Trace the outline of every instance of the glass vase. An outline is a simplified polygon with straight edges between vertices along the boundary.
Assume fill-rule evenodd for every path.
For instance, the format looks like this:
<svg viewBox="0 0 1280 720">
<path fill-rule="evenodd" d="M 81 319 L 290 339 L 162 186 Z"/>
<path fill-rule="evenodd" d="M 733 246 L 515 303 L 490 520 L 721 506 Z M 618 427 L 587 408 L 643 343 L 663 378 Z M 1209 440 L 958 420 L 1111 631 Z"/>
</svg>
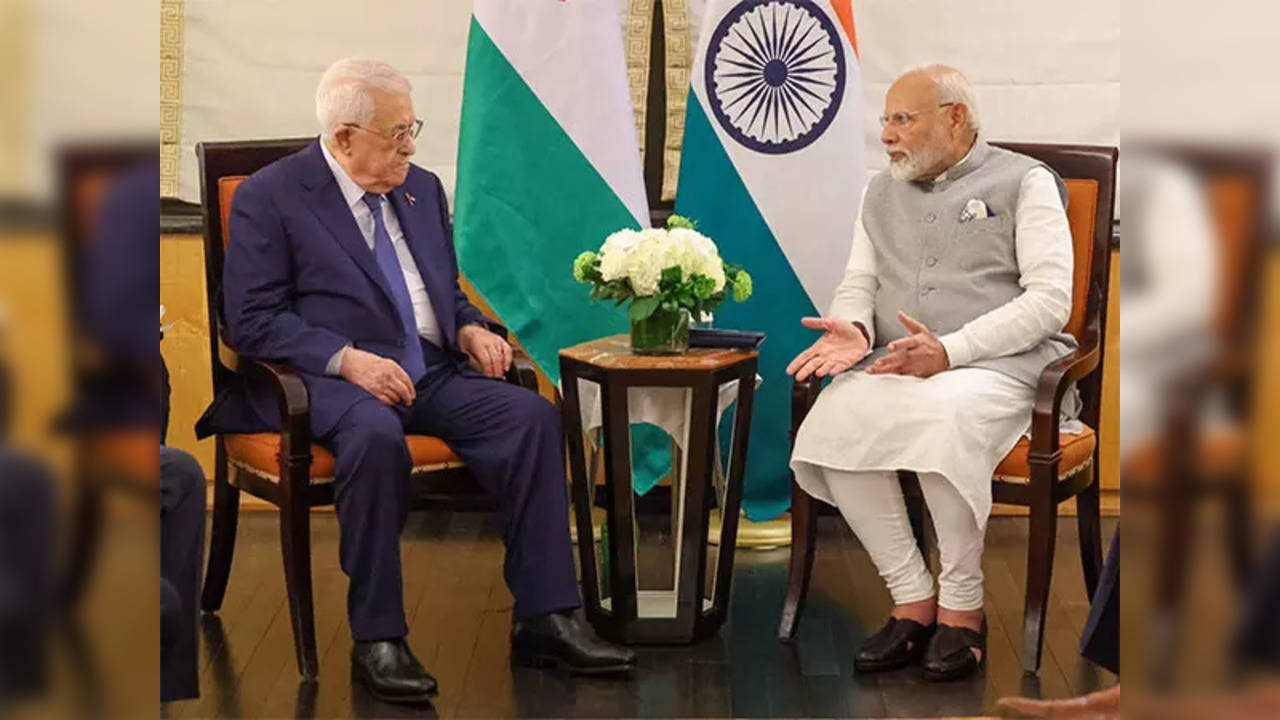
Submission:
<svg viewBox="0 0 1280 720">
<path fill-rule="evenodd" d="M 690 315 L 688 311 L 682 308 L 670 311 L 656 310 L 647 318 L 640 320 L 631 320 L 630 329 L 632 352 L 639 355 L 680 355 L 688 350 Z"/>
</svg>

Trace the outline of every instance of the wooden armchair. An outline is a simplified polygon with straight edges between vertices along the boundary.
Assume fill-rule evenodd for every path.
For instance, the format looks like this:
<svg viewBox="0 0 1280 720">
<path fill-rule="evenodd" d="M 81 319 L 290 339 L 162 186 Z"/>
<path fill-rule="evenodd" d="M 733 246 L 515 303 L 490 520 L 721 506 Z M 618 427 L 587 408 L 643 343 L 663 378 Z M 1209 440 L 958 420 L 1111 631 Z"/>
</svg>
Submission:
<svg viewBox="0 0 1280 720">
<path fill-rule="evenodd" d="M 1069 194 L 1067 213 L 1074 245 L 1073 311 L 1065 329 L 1080 341 L 1078 351 L 1047 366 L 1041 375 L 1034 400 L 1031 440 L 1023 438 L 996 468 L 992 483 L 993 501 L 1029 507 L 1030 521 L 1022 661 L 1025 671 L 1035 674 L 1039 669 L 1055 543 L 1058 505 L 1071 497 L 1077 497 L 1080 549 L 1088 593 L 1094 593 L 1102 564 L 1099 487 L 1097 482 L 1098 446 L 1094 430 L 1099 426 L 1101 402 L 1101 373 L 1110 259 L 1110 240 L 1114 206 L 1115 170 L 1118 153 L 1114 147 L 993 143 L 1040 160 L 1062 175 Z M 786 643 L 794 637 L 796 624 L 803 609 L 813 564 L 819 503 L 792 482 L 792 542 L 786 595 L 778 635 Z M 1083 404 L 1080 418 L 1087 427 L 1083 435 L 1060 434 L 1059 421 L 1062 398 L 1074 382 L 1078 386 Z M 793 386 L 791 441 L 821 389 L 821 379 L 813 378 Z M 899 472 L 917 542 L 923 547 L 923 498 L 914 472 Z"/>
<path fill-rule="evenodd" d="M 217 612 L 225 595 L 234 547 L 241 490 L 279 507 L 283 561 L 299 671 L 306 678 L 316 677 L 318 669 L 310 569 L 310 507 L 333 504 L 334 456 L 310 437 L 308 390 L 299 375 L 287 365 L 239 358 L 230 344 L 222 309 L 222 277 L 225 248 L 231 240 L 228 221 L 232 199 L 239 185 L 253 172 L 308 145 L 312 138 L 278 140 L 200 143 L 196 148 L 200 164 L 212 380 L 215 393 L 239 372 L 268 375 L 276 389 L 283 424 L 278 433 L 222 434 L 215 436 L 216 458 L 211 546 L 201 604 L 204 612 Z M 463 463 L 442 440 L 434 437 L 413 435 L 405 439 L 413 460 L 410 493 L 412 507 L 420 507 L 442 501 L 456 502 L 459 493 L 473 506 L 480 497 L 478 487 Z M 528 357 L 518 352 L 506 380 L 537 392 L 536 374 Z"/>
</svg>

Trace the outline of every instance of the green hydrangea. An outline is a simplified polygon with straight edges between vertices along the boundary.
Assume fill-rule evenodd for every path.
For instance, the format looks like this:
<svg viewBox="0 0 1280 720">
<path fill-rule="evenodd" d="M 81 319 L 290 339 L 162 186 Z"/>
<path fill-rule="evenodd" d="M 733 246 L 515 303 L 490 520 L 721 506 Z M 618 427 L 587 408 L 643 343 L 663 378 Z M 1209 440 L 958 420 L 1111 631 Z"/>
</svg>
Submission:
<svg viewBox="0 0 1280 720">
<path fill-rule="evenodd" d="M 573 275 L 576 280 L 584 283 L 589 281 L 588 273 L 591 271 L 598 260 L 596 252 L 586 251 L 577 256 L 573 263 Z"/>
<path fill-rule="evenodd" d="M 673 214 L 667 218 L 667 229 L 676 229 L 680 228 L 692 230 L 696 229 L 696 223 L 688 218 L 680 215 Z"/>
<path fill-rule="evenodd" d="M 752 277 L 745 271 L 739 271 L 733 281 L 733 297 L 736 302 L 742 302 L 748 299 L 752 295 L 753 287 Z"/>
</svg>

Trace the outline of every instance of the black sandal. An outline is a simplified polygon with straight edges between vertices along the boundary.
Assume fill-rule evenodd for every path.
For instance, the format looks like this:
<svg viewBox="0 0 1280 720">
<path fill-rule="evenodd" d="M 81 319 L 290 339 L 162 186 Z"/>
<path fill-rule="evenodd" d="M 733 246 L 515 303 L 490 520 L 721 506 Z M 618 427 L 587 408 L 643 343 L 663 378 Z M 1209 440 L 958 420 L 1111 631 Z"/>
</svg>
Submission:
<svg viewBox="0 0 1280 720">
<path fill-rule="evenodd" d="M 930 681 L 945 681 L 959 679 L 975 673 L 984 665 L 986 657 L 987 624 L 984 617 L 980 632 L 967 628 L 940 624 L 926 651 L 923 663 L 924 677 Z M 974 656 L 973 649 L 980 651 L 981 659 Z"/>
<path fill-rule="evenodd" d="M 935 630 L 936 624 L 923 625 L 910 619 L 890 617 L 885 626 L 879 631 L 865 640 L 860 647 L 854 659 L 855 670 L 866 673 L 886 671 L 901 668 L 920 658 Z"/>
</svg>

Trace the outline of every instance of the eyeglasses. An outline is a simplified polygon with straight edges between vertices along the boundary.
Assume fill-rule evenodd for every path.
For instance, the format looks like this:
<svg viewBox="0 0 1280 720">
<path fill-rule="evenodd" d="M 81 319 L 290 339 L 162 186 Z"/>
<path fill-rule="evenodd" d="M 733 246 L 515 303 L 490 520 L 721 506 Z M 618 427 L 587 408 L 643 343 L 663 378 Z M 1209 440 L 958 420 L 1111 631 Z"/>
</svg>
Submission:
<svg viewBox="0 0 1280 720">
<path fill-rule="evenodd" d="M 420 133 L 425 121 L 420 119 L 415 119 L 412 124 L 406 127 L 402 127 L 389 134 L 368 128 L 355 123 L 344 123 L 344 125 L 366 131 L 392 141 L 397 144 L 403 144 L 407 142 L 411 139 L 416 139 Z"/>
<path fill-rule="evenodd" d="M 882 129 L 892 125 L 896 128 L 903 129 L 911 125 L 923 111 L 899 111 L 888 115 L 881 115 L 879 119 Z M 935 109 L 939 109 L 958 104 L 955 102 L 940 103 Z"/>
</svg>

